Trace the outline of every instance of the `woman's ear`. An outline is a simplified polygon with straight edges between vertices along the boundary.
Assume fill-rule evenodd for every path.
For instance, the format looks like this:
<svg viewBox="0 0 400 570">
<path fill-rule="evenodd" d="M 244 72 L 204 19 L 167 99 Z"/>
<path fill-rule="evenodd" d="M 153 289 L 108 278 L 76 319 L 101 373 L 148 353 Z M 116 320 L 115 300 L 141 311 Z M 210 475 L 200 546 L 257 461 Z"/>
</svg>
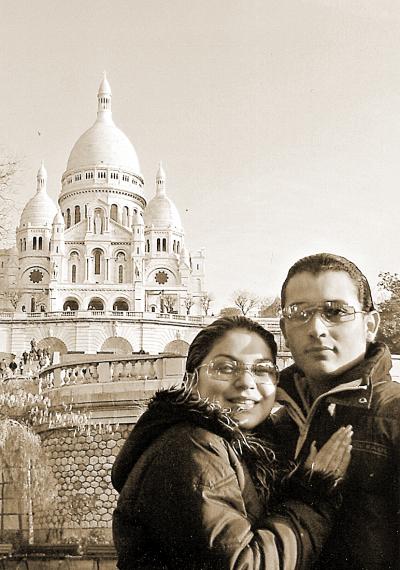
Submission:
<svg viewBox="0 0 400 570">
<path fill-rule="evenodd" d="M 193 372 L 188 372 L 186 371 L 183 378 L 183 384 L 188 388 L 190 389 L 195 388 L 198 382 L 198 371 L 197 369 Z"/>
</svg>

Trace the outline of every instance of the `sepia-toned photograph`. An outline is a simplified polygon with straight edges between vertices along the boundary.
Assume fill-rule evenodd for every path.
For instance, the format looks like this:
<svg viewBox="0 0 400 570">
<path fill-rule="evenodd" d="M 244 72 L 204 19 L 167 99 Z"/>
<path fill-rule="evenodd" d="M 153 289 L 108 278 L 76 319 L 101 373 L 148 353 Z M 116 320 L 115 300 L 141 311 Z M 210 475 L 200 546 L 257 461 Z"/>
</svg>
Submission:
<svg viewBox="0 0 400 570">
<path fill-rule="evenodd" d="M 0 570 L 400 570 L 400 262 L 397 211 L 400 205 L 400 4 L 392 0 L 113 0 L 36 0 L 1 0 L 0 165 Z"/>
</svg>

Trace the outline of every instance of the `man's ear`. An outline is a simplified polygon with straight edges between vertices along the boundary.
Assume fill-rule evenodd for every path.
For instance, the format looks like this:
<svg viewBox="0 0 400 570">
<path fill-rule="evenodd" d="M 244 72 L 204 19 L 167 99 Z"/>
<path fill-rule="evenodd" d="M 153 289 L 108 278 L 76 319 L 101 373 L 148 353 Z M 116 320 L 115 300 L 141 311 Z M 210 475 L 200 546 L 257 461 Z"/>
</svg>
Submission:
<svg viewBox="0 0 400 570">
<path fill-rule="evenodd" d="M 379 327 L 380 321 L 380 316 L 378 312 L 379 311 L 374 310 L 366 315 L 366 322 L 367 332 L 366 336 L 367 338 L 367 342 L 374 342 Z"/>
<path fill-rule="evenodd" d="M 284 318 L 282 317 L 280 320 L 280 327 L 285 340 L 285 344 L 287 348 L 290 348 L 286 332 L 286 323 Z"/>
</svg>

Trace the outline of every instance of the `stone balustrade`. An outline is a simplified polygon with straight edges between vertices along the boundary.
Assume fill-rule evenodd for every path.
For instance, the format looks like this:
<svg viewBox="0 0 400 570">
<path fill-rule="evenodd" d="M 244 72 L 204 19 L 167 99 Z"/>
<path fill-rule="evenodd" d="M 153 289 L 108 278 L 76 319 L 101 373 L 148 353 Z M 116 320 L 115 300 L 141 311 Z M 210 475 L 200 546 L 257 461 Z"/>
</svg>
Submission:
<svg viewBox="0 0 400 570">
<path fill-rule="evenodd" d="M 28 321 L 43 320 L 88 319 L 115 319 L 162 321 L 189 323 L 196 325 L 202 325 L 212 321 L 214 318 L 203 316 L 186 315 L 170 313 L 141 312 L 129 311 L 91 310 L 61 310 L 63 311 L 41 312 L 22 312 L 0 311 L 0 321 L 19 320 L 30 320 Z"/>
<path fill-rule="evenodd" d="M 111 355 L 107 356 L 101 355 L 84 355 L 77 361 L 67 362 L 50 366 L 40 372 L 39 379 L 41 389 L 46 390 L 74 385 L 108 383 L 113 382 L 131 382 L 147 380 L 181 380 L 184 367 L 185 357 L 174 355 L 165 354 L 163 355 L 143 355 L 125 356 Z"/>
<path fill-rule="evenodd" d="M 39 372 L 39 390 L 50 398 L 54 410 L 70 404 L 74 410 L 82 409 L 89 412 L 93 421 L 111 424 L 126 423 L 135 423 L 140 409 L 157 390 L 180 384 L 184 376 L 185 364 L 185 357 L 170 354 L 121 356 L 115 355 L 94 355 L 82 354 L 79 358 L 50 366 Z"/>
</svg>

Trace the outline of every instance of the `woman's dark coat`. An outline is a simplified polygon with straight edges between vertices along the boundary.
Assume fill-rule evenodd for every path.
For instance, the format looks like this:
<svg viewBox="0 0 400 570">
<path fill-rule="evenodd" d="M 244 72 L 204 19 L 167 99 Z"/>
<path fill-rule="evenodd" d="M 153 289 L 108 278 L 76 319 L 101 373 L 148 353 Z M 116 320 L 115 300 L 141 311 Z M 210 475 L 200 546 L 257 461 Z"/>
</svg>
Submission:
<svg viewBox="0 0 400 570">
<path fill-rule="evenodd" d="M 276 570 L 309 569 L 317 556 L 329 532 L 337 501 L 325 500 L 326 481 L 320 481 L 313 476 L 314 490 L 301 478 L 292 477 L 288 499 L 280 498 L 278 506 L 273 488 L 277 478 L 277 462 L 271 448 L 251 434 L 244 434 L 227 414 L 218 407 L 200 399 L 184 387 L 158 392 L 130 435 L 114 464 L 112 478 L 114 486 L 120 493 L 113 523 L 114 540 L 119 555 L 118 566 L 120 570 L 164 569 L 211 570 Z"/>
</svg>

